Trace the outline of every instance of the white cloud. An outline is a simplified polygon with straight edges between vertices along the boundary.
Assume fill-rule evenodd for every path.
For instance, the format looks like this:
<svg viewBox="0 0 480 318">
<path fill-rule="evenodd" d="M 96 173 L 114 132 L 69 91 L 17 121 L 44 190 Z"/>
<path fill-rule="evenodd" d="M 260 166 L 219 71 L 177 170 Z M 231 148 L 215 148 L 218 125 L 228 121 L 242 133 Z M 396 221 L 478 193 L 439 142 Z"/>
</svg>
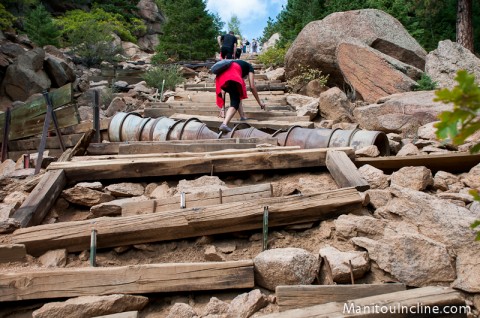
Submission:
<svg viewBox="0 0 480 318">
<path fill-rule="evenodd" d="M 222 0 L 207 0 L 207 10 L 214 12 L 218 12 L 222 20 L 227 24 L 234 13 L 239 19 L 241 24 L 251 22 L 252 20 L 263 19 L 268 13 L 268 1 L 256 0 L 232 0 L 228 1 Z"/>
</svg>

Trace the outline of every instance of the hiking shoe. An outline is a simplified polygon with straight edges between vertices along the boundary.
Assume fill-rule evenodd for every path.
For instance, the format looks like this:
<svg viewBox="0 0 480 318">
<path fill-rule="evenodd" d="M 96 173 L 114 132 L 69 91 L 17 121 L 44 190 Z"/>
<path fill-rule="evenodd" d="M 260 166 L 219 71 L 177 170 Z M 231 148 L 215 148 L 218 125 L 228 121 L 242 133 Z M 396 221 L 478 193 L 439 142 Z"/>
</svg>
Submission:
<svg viewBox="0 0 480 318">
<path fill-rule="evenodd" d="M 219 128 L 219 130 L 225 133 L 228 133 L 232 131 L 232 129 L 227 126 L 228 125 L 221 124 Z"/>
<path fill-rule="evenodd" d="M 246 117 L 242 117 L 241 116 L 240 121 L 246 121 L 251 119 Z"/>
</svg>

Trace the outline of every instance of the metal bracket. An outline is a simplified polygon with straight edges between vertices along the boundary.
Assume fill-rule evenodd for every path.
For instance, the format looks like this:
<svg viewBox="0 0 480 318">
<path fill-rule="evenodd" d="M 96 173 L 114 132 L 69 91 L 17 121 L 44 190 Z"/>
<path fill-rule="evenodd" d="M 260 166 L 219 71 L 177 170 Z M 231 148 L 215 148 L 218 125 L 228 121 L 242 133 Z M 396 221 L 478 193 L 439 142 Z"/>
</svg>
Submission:
<svg viewBox="0 0 480 318">
<path fill-rule="evenodd" d="M 186 201 L 185 192 L 181 192 L 180 195 L 180 207 L 181 209 L 185 209 L 186 207 Z"/>
<path fill-rule="evenodd" d="M 90 264 L 92 267 L 96 267 L 97 266 L 96 261 L 96 257 L 97 239 L 97 233 L 96 229 L 93 228 L 91 232 L 90 254 Z"/>
</svg>

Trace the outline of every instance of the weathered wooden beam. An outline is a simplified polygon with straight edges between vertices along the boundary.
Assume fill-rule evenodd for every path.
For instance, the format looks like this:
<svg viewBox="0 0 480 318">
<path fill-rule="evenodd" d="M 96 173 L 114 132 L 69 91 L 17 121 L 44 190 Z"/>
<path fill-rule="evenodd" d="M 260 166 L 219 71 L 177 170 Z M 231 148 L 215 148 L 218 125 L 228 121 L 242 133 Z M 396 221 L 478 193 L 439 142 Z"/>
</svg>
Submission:
<svg viewBox="0 0 480 318">
<path fill-rule="evenodd" d="M 193 140 L 171 140 L 169 141 L 145 141 L 139 142 L 135 141 L 127 142 L 94 143 L 90 144 L 87 150 L 87 155 L 110 155 L 119 153 L 119 149 L 121 145 L 145 145 L 150 146 L 161 145 L 168 144 L 166 145 L 175 144 L 191 144 Z M 210 144 L 230 144 L 235 143 L 239 144 L 244 143 L 251 143 L 258 144 L 263 143 L 278 144 L 278 138 L 229 138 L 227 139 L 216 139 L 194 140 L 195 144 L 209 143 Z"/>
<path fill-rule="evenodd" d="M 362 192 L 370 189 L 369 183 L 361 176 L 352 160 L 343 152 L 334 150 L 328 150 L 326 158 L 326 166 L 335 181 L 339 187 L 355 187 L 357 190 Z"/>
<path fill-rule="evenodd" d="M 40 138 L 28 138 L 30 139 L 11 141 L 8 144 L 10 152 L 11 151 L 39 150 L 38 149 L 40 142 Z M 61 137 L 64 143 L 65 147 L 72 147 L 79 141 L 83 134 L 75 134 L 71 135 L 66 135 Z M 46 142 L 46 149 L 60 149 L 59 140 L 58 142 L 58 137 L 47 137 Z"/>
<path fill-rule="evenodd" d="M 459 153 L 452 153 L 445 154 L 431 155 L 403 156 L 382 157 L 372 158 L 358 158 L 354 161 L 357 167 L 367 164 L 371 165 L 377 168 L 388 172 L 397 170 L 406 166 L 424 166 L 434 171 L 443 171 L 455 173 L 459 173 L 468 171 L 480 162 L 480 154 L 470 154 L 465 152 Z"/>
<path fill-rule="evenodd" d="M 129 154 L 108 155 L 92 156 L 84 156 L 71 158 L 73 162 L 97 161 L 119 159 L 129 159 L 137 160 L 135 159 L 155 158 L 160 159 L 165 158 L 203 158 L 212 156 L 229 155 L 245 155 L 253 153 L 276 152 L 284 152 L 300 150 L 300 146 L 273 146 L 269 147 L 248 148 L 244 149 L 227 149 L 209 152 L 195 152 L 151 153 Z"/>
<path fill-rule="evenodd" d="M 24 261 L 26 256 L 26 249 L 24 245 L 22 244 L 6 244 L 4 245 L 0 245 L 0 263 L 14 262 L 19 261 Z"/>
<path fill-rule="evenodd" d="M 272 197 L 272 186 L 269 182 L 268 184 L 263 184 L 233 188 L 212 192 L 196 194 L 185 193 L 185 208 L 203 207 L 212 205 L 223 204 L 255 199 Z M 176 197 L 136 202 L 130 202 L 122 204 L 122 216 L 126 216 L 153 213 L 179 209 L 181 201 L 180 195 L 174 196 Z"/>
<path fill-rule="evenodd" d="M 345 302 L 351 299 L 361 298 L 400 291 L 405 290 L 406 286 L 403 284 L 359 284 L 355 285 L 304 285 L 282 286 L 278 286 L 275 293 L 277 298 L 277 302 L 281 311 L 297 308 L 307 307 L 332 302 Z"/>
<path fill-rule="evenodd" d="M 351 300 L 343 302 L 334 302 L 308 307 L 288 310 L 280 313 L 275 313 L 263 316 L 266 318 L 302 318 L 353 317 L 401 317 L 424 316 L 430 316 L 441 313 L 442 308 L 446 306 L 465 306 L 465 300 L 459 292 L 451 288 L 445 287 L 430 286 L 421 288 L 408 290 Z M 435 305 L 440 312 L 432 312 Z"/>
<path fill-rule="evenodd" d="M 255 85 L 257 91 L 285 91 L 286 89 L 286 84 L 284 83 L 272 83 L 268 84 L 261 84 Z M 216 88 L 214 86 L 208 87 L 209 86 L 205 87 L 186 87 L 185 90 L 188 91 L 198 91 L 215 92 Z M 250 88 L 247 84 L 247 91 L 250 91 Z"/>
<path fill-rule="evenodd" d="M 89 121 L 84 121 L 86 122 L 78 123 L 78 124 L 61 129 L 62 135 L 77 134 L 85 133 L 86 132 L 93 128 L 93 122 Z M 100 120 L 100 130 L 106 130 L 108 129 L 111 118 L 107 118 L 109 119 L 104 119 Z"/>
<path fill-rule="evenodd" d="M 229 123 L 232 125 L 243 123 L 248 123 L 250 126 L 261 129 L 262 128 L 275 129 L 285 129 L 295 125 L 300 127 L 307 128 L 313 128 L 313 122 L 307 121 L 289 122 L 291 121 L 265 120 L 260 121 L 258 120 L 253 120 L 241 121 L 233 120 Z M 174 114 L 169 118 L 180 120 L 186 120 L 192 118 L 196 118 L 198 119 L 209 127 L 218 128 L 223 121 L 223 119 L 218 117 L 204 116 L 193 116 L 185 114 Z"/>
<path fill-rule="evenodd" d="M 23 127 L 25 122 L 33 118 L 38 118 L 46 113 L 46 102 L 43 96 L 40 96 L 25 104 L 11 110 L 11 128 L 9 141 L 17 138 L 28 137 L 28 135 L 23 135 L 12 132 L 16 132 Z M 72 98 L 72 89 L 71 82 L 61 87 L 50 92 L 50 96 L 55 110 L 56 109 L 71 102 Z M 0 141 L 3 136 L 3 128 L 5 121 L 5 115 L 3 112 L 0 116 Z"/>
<path fill-rule="evenodd" d="M 31 154 L 38 153 L 38 150 L 32 150 L 34 149 L 30 150 L 14 151 L 9 151 L 8 154 L 8 158 L 13 160 L 16 161 L 24 155 L 22 154 Z M 63 153 L 61 149 L 57 148 L 58 149 L 45 149 L 45 151 L 48 151 L 48 156 L 55 157 L 60 157 Z"/>
<path fill-rule="evenodd" d="M 0 301 L 13 301 L 33 299 L 43 299 L 73 297 L 91 295 L 103 295 L 119 293 L 124 294 L 133 294 L 169 292 L 250 288 L 254 287 L 253 266 L 252 260 L 243 261 L 160 264 L 136 265 L 118 267 L 58 268 L 51 270 L 38 270 L 27 272 L 16 272 L 0 273 Z"/>
<path fill-rule="evenodd" d="M 353 187 L 308 195 L 297 195 L 285 197 L 266 198 L 230 203 L 199 208 L 181 209 L 164 212 L 122 217 L 103 217 L 95 219 L 95 228 L 97 232 L 97 248 L 112 247 L 193 237 L 257 229 L 261 229 L 263 225 L 263 214 L 265 205 L 269 207 L 269 226 L 278 226 L 322 220 L 332 218 L 360 207 L 362 200 L 358 192 Z M 92 224 L 90 219 L 85 221 L 65 222 L 15 230 L 12 236 L 12 242 L 25 245 L 29 254 L 34 255 L 40 255 L 46 251 L 52 249 L 65 248 L 69 251 L 74 252 L 85 250 L 89 247 Z"/>
<path fill-rule="evenodd" d="M 66 151 L 61 156 L 58 161 L 60 162 L 64 162 L 69 161 L 71 160 L 73 156 L 83 156 L 85 153 L 90 143 L 94 136 L 95 132 L 92 128 L 90 130 L 86 132 L 73 148 Z"/>
<path fill-rule="evenodd" d="M 219 113 L 219 109 L 213 109 L 210 105 L 210 109 L 206 110 L 202 109 L 198 110 L 193 109 L 193 110 L 181 108 L 148 108 L 144 109 L 143 117 L 150 117 L 154 118 L 163 117 L 168 117 L 172 116 L 176 114 L 186 114 L 197 117 L 200 116 L 216 117 Z M 273 120 L 289 122 L 295 122 L 310 121 L 310 116 L 299 116 L 293 115 L 281 116 L 274 113 L 274 111 L 266 111 L 262 112 L 253 110 L 244 110 L 245 116 L 252 120 Z M 237 112 L 233 118 L 234 121 L 239 120 L 241 115 Z M 277 111 L 280 113 L 289 113 L 289 111 Z"/>
<path fill-rule="evenodd" d="M 66 176 L 63 170 L 59 169 L 57 170 L 47 171 L 37 185 L 32 191 L 20 207 L 20 208 L 15 211 L 12 217 L 19 222 L 21 227 L 26 227 L 36 225 L 41 223 L 46 215 L 48 213 L 65 186 L 67 181 Z"/>
<path fill-rule="evenodd" d="M 222 155 L 207 155 L 196 157 L 149 158 L 129 159 L 95 160 L 80 162 L 55 162 L 49 165 L 48 170 L 64 169 L 69 181 L 79 181 L 113 179 L 158 176 L 199 174 L 212 172 L 216 173 L 246 171 L 300 168 L 325 166 L 326 148 L 321 149 L 308 149 L 285 151 L 270 151 L 240 154 Z M 337 148 L 337 150 L 344 151 L 353 156 L 353 148 Z"/>
</svg>

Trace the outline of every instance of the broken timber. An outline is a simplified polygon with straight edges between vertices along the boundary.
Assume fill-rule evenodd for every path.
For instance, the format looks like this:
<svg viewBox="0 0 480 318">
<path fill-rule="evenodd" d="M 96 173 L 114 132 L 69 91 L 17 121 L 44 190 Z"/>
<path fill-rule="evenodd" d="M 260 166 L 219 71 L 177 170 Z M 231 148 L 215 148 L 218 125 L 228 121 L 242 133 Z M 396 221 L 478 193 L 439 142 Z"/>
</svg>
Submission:
<svg viewBox="0 0 480 318">
<path fill-rule="evenodd" d="M 268 184 L 262 184 L 228 189 L 205 193 L 195 194 L 185 193 L 185 207 L 188 208 L 199 207 L 243 201 L 262 198 L 272 197 L 272 186 L 269 182 Z M 179 196 L 174 196 L 176 197 L 144 201 L 123 203 L 121 206 L 121 210 L 122 216 L 126 216 L 153 213 L 178 209 L 181 200 Z"/>
<path fill-rule="evenodd" d="M 23 203 L 19 209 L 15 211 L 12 217 L 19 222 L 21 227 L 25 227 L 40 224 L 53 205 L 60 194 L 63 190 L 67 182 L 65 174 L 63 170 L 59 169 L 54 171 L 47 171 L 42 178 Z"/>
<path fill-rule="evenodd" d="M 209 235 L 257 229 L 261 229 L 263 225 L 263 216 L 264 206 L 269 205 L 269 226 L 277 226 L 309 222 L 328 219 L 350 211 L 361 206 L 362 199 L 357 191 L 353 187 L 308 195 L 296 195 L 285 197 L 266 198 L 211 206 L 202 208 L 181 209 L 158 213 L 114 218 L 104 217 L 95 219 L 95 228 L 97 232 L 97 248 L 113 247 Z M 89 248 L 92 220 L 49 224 L 16 230 L 12 236 L 12 243 L 25 244 L 28 253 L 32 255 L 40 255 L 47 250 L 65 248 L 71 252 L 82 251 Z"/>
<path fill-rule="evenodd" d="M 61 298 L 91 295 L 103 295 L 119 293 L 124 294 L 133 294 L 209 290 L 235 289 L 242 288 L 254 288 L 254 274 L 252 261 L 246 260 L 244 261 L 189 263 L 155 264 L 97 268 L 56 268 L 52 270 L 37 270 L 32 272 L 4 273 L 0 274 L 0 301 L 11 301 L 33 299 Z"/>
<path fill-rule="evenodd" d="M 388 172 L 397 170 L 406 166 L 424 166 L 433 171 L 444 171 L 454 173 L 459 173 L 468 171 L 480 162 L 480 154 L 471 154 L 464 152 L 460 153 L 453 153 L 434 155 L 401 156 L 391 157 L 363 158 L 357 158 L 355 161 L 356 166 L 359 167 L 368 164 L 374 167 Z"/>
<path fill-rule="evenodd" d="M 352 161 L 344 152 L 332 150 L 328 150 L 326 158 L 326 166 L 335 181 L 339 187 L 355 187 L 357 190 L 362 192 L 368 190 L 370 187 L 369 183 L 361 176 L 358 170 Z"/>
<path fill-rule="evenodd" d="M 156 176 L 180 175 L 210 173 L 213 169 L 215 173 L 263 170 L 301 168 L 325 166 L 326 148 L 319 149 L 306 149 L 285 151 L 281 150 L 228 155 L 204 153 L 204 156 L 179 158 L 154 158 L 95 160 L 80 162 L 57 162 L 49 165 L 48 171 L 63 169 L 69 181 L 99 180 Z M 347 155 L 353 156 L 353 148 L 336 148 L 336 150 L 347 152 Z"/>
<path fill-rule="evenodd" d="M 276 287 L 277 302 L 281 311 L 297 308 L 307 307 L 332 302 L 344 302 L 350 299 L 360 298 L 401 291 L 406 289 L 405 284 L 359 284 L 355 285 L 307 285 L 285 286 L 280 286 Z"/>
<path fill-rule="evenodd" d="M 230 122 L 232 125 L 244 123 L 248 123 L 249 125 L 258 129 L 264 128 L 271 129 L 285 129 L 295 125 L 304 128 L 313 128 L 314 126 L 313 122 L 307 121 L 301 121 L 293 122 L 289 121 L 271 120 L 260 120 L 262 121 L 254 120 L 241 121 L 237 120 L 233 120 Z M 222 118 L 210 116 L 193 116 L 185 114 L 177 114 L 170 116 L 170 118 L 178 120 L 187 120 L 191 118 L 196 118 L 209 127 L 213 127 L 217 128 L 223 122 Z"/>
<path fill-rule="evenodd" d="M 266 315 L 261 317 L 270 318 L 310 318 L 314 317 L 318 318 L 345 317 L 412 317 L 422 313 L 418 310 L 431 310 L 425 314 L 432 313 L 433 306 L 438 306 L 439 311 L 446 306 L 465 306 L 465 301 L 460 293 L 452 288 L 444 287 L 430 286 L 374 296 L 350 300 L 343 302 L 334 302 L 308 307 L 288 310 L 283 312 Z M 389 309 L 396 310 L 395 312 L 382 313 L 380 309 L 375 310 L 376 306 Z M 431 315 L 419 315 L 423 317 Z M 461 308 L 456 309 L 461 310 Z"/>
</svg>

